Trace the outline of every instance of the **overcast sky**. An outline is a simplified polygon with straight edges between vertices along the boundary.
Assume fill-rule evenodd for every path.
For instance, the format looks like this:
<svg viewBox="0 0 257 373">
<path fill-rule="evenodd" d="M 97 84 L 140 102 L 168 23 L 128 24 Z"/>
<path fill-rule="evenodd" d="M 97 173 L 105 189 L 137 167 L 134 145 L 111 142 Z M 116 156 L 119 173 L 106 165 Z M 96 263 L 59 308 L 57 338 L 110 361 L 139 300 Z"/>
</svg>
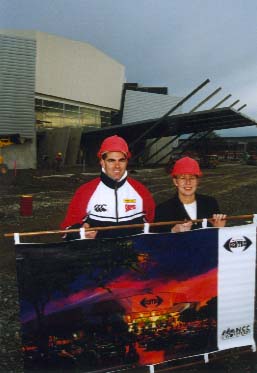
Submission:
<svg viewBox="0 0 257 373">
<path fill-rule="evenodd" d="M 242 112 L 257 121 L 257 0 L 0 0 L 0 27 L 4 28 L 37 30 L 54 34 L 76 40 L 88 42 L 125 65 L 127 81 L 149 86 L 167 86 L 171 95 L 184 96 L 208 78 L 212 81 L 190 102 L 189 109 L 221 85 L 222 91 L 213 98 L 203 109 L 208 109 L 228 94 L 233 94 L 227 102 L 227 106 L 236 100 L 241 99 L 235 108 L 239 108 L 243 103 L 248 105 Z M 257 129 L 253 128 L 246 133 L 257 135 Z"/>
</svg>

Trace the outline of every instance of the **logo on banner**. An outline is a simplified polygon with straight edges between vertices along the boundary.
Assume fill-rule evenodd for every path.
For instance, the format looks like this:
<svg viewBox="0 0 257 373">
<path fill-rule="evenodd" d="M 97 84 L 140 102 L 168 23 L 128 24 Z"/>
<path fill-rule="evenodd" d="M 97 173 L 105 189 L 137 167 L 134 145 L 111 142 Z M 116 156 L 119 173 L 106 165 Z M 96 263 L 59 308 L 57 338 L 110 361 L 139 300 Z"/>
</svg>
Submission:
<svg viewBox="0 0 257 373">
<path fill-rule="evenodd" d="M 171 292 L 161 292 L 161 294 L 157 293 L 143 294 L 135 295 L 131 297 L 131 304 L 132 312 L 146 312 L 158 310 L 168 309 L 173 306 L 173 300 L 176 296 L 177 295 Z M 176 300 L 177 302 L 177 297 Z"/>
<path fill-rule="evenodd" d="M 146 308 L 150 306 L 154 306 L 153 305 L 158 307 L 159 306 L 162 304 L 163 300 L 160 296 L 157 296 L 153 298 L 146 298 L 146 297 L 141 300 L 140 303 L 142 306 Z"/>
<path fill-rule="evenodd" d="M 224 245 L 224 248 L 228 251 L 233 253 L 236 252 L 242 252 L 246 250 L 251 246 L 252 242 L 250 239 L 244 236 L 242 237 L 236 238 L 232 238 L 228 239 Z"/>
<path fill-rule="evenodd" d="M 223 331 L 222 334 L 222 339 L 226 340 L 229 339 L 237 337 L 247 336 L 246 335 L 250 334 L 251 330 L 250 325 L 245 325 L 241 327 L 231 328 L 231 329 L 229 328 Z"/>
</svg>

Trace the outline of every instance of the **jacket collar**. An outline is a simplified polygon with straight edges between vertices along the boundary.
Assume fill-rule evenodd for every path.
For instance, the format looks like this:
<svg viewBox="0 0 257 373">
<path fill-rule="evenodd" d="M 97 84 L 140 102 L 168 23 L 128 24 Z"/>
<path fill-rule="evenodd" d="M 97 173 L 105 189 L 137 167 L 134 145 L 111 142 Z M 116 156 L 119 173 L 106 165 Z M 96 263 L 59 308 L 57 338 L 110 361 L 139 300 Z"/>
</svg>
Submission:
<svg viewBox="0 0 257 373">
<path fill-rule="evenodd" d="M 102 171 L 100 175 L 100 178 L 103 183 L 107 186 L 112 189 L 117 189 L 119 188 L 126 182 L 127 178 L 127 170 L 121 179 L 119 181 L 111 179 L 109 176 Z"/>
<path fill-rule="evenodd" d="M 183 202 L 180 201 L 179 197 L 177 192 L 176 191 L 175 198 L 178 204 L 179 203 L 183 205 Z M 195 195 L 195 200 L 196 204 L 199 198 L 199 196 L 196 192 Z"/>
</svg>

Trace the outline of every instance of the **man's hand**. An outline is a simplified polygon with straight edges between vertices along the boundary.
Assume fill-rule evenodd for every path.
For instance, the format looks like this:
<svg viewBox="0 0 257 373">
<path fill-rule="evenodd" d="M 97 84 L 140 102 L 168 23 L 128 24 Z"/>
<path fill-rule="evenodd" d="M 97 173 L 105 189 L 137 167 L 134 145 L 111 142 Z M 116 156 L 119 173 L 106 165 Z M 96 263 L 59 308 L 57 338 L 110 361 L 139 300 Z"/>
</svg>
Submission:
<svg viewBox="0 0 257 373">
<path fill-rule="evenodd" d="M 97 231 L 86 231 L 85 234 L 86 238 L 89 239 L 95 239 L 96 235 L 97 235 Z M 90 225 L 87 223 L 85 223 L 81 226 L 84 228 L 90 228 Z"/>
<path fill-rule="evenodd" d="M 172 233 L 176 233 L 190 231 L 192 227 L 192 221 L 186 221 L 185 223 L 179 224 L 174 225 L 171 230 Z"/>
<path fill-rule="evenodd" d="M 218 227 L 216 228 L 223 227 L 224 227 L 226 223 L 226 219 L 225 221 L 227 215 L 223 214 L 213 214 L 212 219 L 212 223 L 213 227 Z"/>
</svg>

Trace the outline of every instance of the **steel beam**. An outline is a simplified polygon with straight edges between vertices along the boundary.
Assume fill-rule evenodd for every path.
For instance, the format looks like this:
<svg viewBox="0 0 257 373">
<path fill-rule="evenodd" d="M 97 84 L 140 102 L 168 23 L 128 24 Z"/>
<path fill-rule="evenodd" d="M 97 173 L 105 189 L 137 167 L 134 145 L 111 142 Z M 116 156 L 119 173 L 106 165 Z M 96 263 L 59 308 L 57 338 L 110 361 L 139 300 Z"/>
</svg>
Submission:
<svg viewBox="0 0 257 373">
<path fill-rule="evenodd" d="M 228 107 L 231 108 L 237 104 L 240 100 L 239 99 L 235 101 Z"/>
<path fill-rule="evenodd" d="M 242 105 L 240 108 L 239 107 L 237 111 L 240 111 L 248 105 L 246 104 Z"/>
<path fill-rule="evenodd" d="M 229 98 L 233 95 L 230 94 L 225 97 L 214 106 L 210 109 L 214 109 L 218 107 L 219 106 Z"/>
<path fill-rule="evenodd" d="M 188 112 L 191 112 L 189 113 L 194 112 L 201 106 L 205 103 L 211 98 L 219 92 L 222 88 L 220 87 L 218 88 L 203 100 L 193 108 L 193 109 Z"/>
<path fill-rule="evenodd" d="M 155 128 L 162 122 L 172 113 L 176 110 L 184 103 L 189 99 L 207 84 L 211 81 L 208 79 L 205 80 L 205 81 L 196 88 L 189 94 L 181 100 L 174 106 L 164 115 L 160 118 L 152 125 L 140 136 L 134 141 L 130 144 L 130 148 L 133 148 L 133 146 L 143 139 L 149 133 Z"/>
</svg>

